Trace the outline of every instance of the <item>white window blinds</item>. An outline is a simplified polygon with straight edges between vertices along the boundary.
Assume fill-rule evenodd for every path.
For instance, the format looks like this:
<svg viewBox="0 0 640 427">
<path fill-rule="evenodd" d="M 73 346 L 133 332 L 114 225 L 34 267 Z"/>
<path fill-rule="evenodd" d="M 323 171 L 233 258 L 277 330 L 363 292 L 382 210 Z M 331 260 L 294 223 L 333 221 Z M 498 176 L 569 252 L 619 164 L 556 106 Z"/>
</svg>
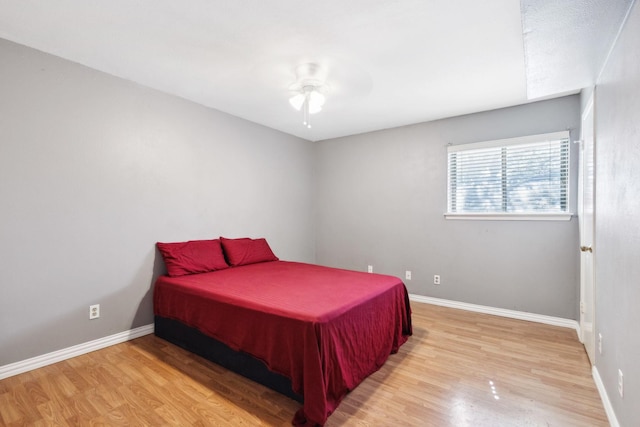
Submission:
<svg viewBox="0 0 640 427">
<path fill-rule="evenodd" d="M 567 213 L 569 208 L 569 131 L 556 133 L 454 146 L 448 146 L 448 213 L 526 214 L 549 213 Z"/>
</svg>

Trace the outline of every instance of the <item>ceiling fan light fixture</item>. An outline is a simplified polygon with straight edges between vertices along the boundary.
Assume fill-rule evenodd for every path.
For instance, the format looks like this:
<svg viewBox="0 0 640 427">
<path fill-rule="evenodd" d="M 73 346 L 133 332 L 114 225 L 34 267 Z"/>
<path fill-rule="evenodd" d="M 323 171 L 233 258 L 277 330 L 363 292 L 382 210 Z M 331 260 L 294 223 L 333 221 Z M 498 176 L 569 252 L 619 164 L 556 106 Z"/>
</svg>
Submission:
<svg viewBox="0 0 640 427">
<path fill-rule="evenodd" d="M 310 120 L 310 115 L 320 112 L 326 100 L 325 94 L 328 87 L 320 77 L 322 76 L 322 71 L 318 65 L 310 63 L 301 65 L 296 68 L 297 82 L 290 87 L 290 90 L 298 92 L 288 100 L 291 106 L 298 111 L 303 111 L 303 125 L 309 128 L 311 127 Z"/>
</svg>

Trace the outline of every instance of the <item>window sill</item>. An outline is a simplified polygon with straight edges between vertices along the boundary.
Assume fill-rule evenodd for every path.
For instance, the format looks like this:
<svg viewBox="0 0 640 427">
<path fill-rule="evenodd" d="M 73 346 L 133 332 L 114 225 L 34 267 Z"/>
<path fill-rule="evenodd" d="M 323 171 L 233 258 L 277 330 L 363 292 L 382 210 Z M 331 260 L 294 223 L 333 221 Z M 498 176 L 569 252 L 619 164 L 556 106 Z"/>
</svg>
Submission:
<svg viewBox="0 0 640 427">
<path fill-rule="evenodd" d="M 452 220 L 491 220 L 510 221 L 514 220 L 519 221 L 568 221 L 573 217 L 573 213 L 551 213 L 529 214 L 507 213 L 502 214 L 498 213 L 444 213 L 445 219 Z"/>
</svg>

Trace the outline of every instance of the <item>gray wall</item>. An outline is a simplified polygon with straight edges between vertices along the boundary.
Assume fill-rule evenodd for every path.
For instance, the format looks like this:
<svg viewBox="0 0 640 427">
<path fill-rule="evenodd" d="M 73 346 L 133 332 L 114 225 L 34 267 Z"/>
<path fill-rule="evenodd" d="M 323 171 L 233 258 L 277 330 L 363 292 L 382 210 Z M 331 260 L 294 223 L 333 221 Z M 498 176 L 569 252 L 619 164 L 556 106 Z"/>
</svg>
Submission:
<svg viewBox="0 0 640 427">
<path fill-rule="evenodd" d="M 640 6 L 636 2 L 595 90 L 596 166 L 596 204 L 595 208 L 596 228 L 594 247 L 596 278 L 596 333 L 603 333 L 603 352 L 596 355 L 596 366 L 621 426 L 637 426 L 640 419 L 640 336 L 636 329 L 640 322 L 640 206 Z M 624 398 L 620 397 L 617 390 L 617 372 L 619 368 L 624 372 Z"/>
<path fill-rule="evenodd" d="M 313 262 L 315 251 L 312 221 L 313 147 L 312 143 L 101 73 L 0 39 L 0 289 L 0 366 L 152 323 L 151 281 L 164 268 L 154 248 L 155 241 L 176 241 L 224 236 L 265 236 L 282 259 Z M 88 306 L 101 303 L 101 319 L 88 321 Z"/>
<path fill-rule="evenodd" d="M 537 103 L 320 142 L 316 146 L 317 195 L 316 200 L 316 251 L 317 263 L 364 271 L 370 263 L 375 271 L 404 277 L 404 270 L 411 270 L 414 278 L 406 283 L 409 291 L 414 294 L 573 319 L 578 316 L 579 284 L 578 225 L 575 217 L 570 221 L 491 221 L 445 220 L 447 175 L 446 145 L 529 135 L 572 129 L 572 138 L 579 138 L 580 100 L 578 95 Z M 578 153 L 572 143 L 572 193 L 575 197 Z M 442 285 L 433 285 L 433 274 L 441 275 Z"/>
</svg>

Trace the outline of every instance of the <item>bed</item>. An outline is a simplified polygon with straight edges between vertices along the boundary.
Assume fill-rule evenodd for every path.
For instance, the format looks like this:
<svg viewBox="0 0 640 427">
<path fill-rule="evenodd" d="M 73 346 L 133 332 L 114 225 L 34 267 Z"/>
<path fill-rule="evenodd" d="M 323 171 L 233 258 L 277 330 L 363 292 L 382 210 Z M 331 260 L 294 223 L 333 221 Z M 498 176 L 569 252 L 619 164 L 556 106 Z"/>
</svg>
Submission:
<svg viewBox="0 0 640 427">
<path fill-rule="evenodd" d="M 267 261 L 240 263 L 233 257 L 232 243 L 223 253 L 231 267 L 192 274 L 158 277 L 154 289 L 155 334 L 206 357 L 302 402 L 302 407 L 294 416 L 293 425 L 323 425 L 347 393 L 384 364 L 390 354 L 395 353 L 412 333 L 409 299 L 405 286 L 397 277 L 338 269 L 303 263 L 280 261 L 268 250 Z"/>
</svg>

